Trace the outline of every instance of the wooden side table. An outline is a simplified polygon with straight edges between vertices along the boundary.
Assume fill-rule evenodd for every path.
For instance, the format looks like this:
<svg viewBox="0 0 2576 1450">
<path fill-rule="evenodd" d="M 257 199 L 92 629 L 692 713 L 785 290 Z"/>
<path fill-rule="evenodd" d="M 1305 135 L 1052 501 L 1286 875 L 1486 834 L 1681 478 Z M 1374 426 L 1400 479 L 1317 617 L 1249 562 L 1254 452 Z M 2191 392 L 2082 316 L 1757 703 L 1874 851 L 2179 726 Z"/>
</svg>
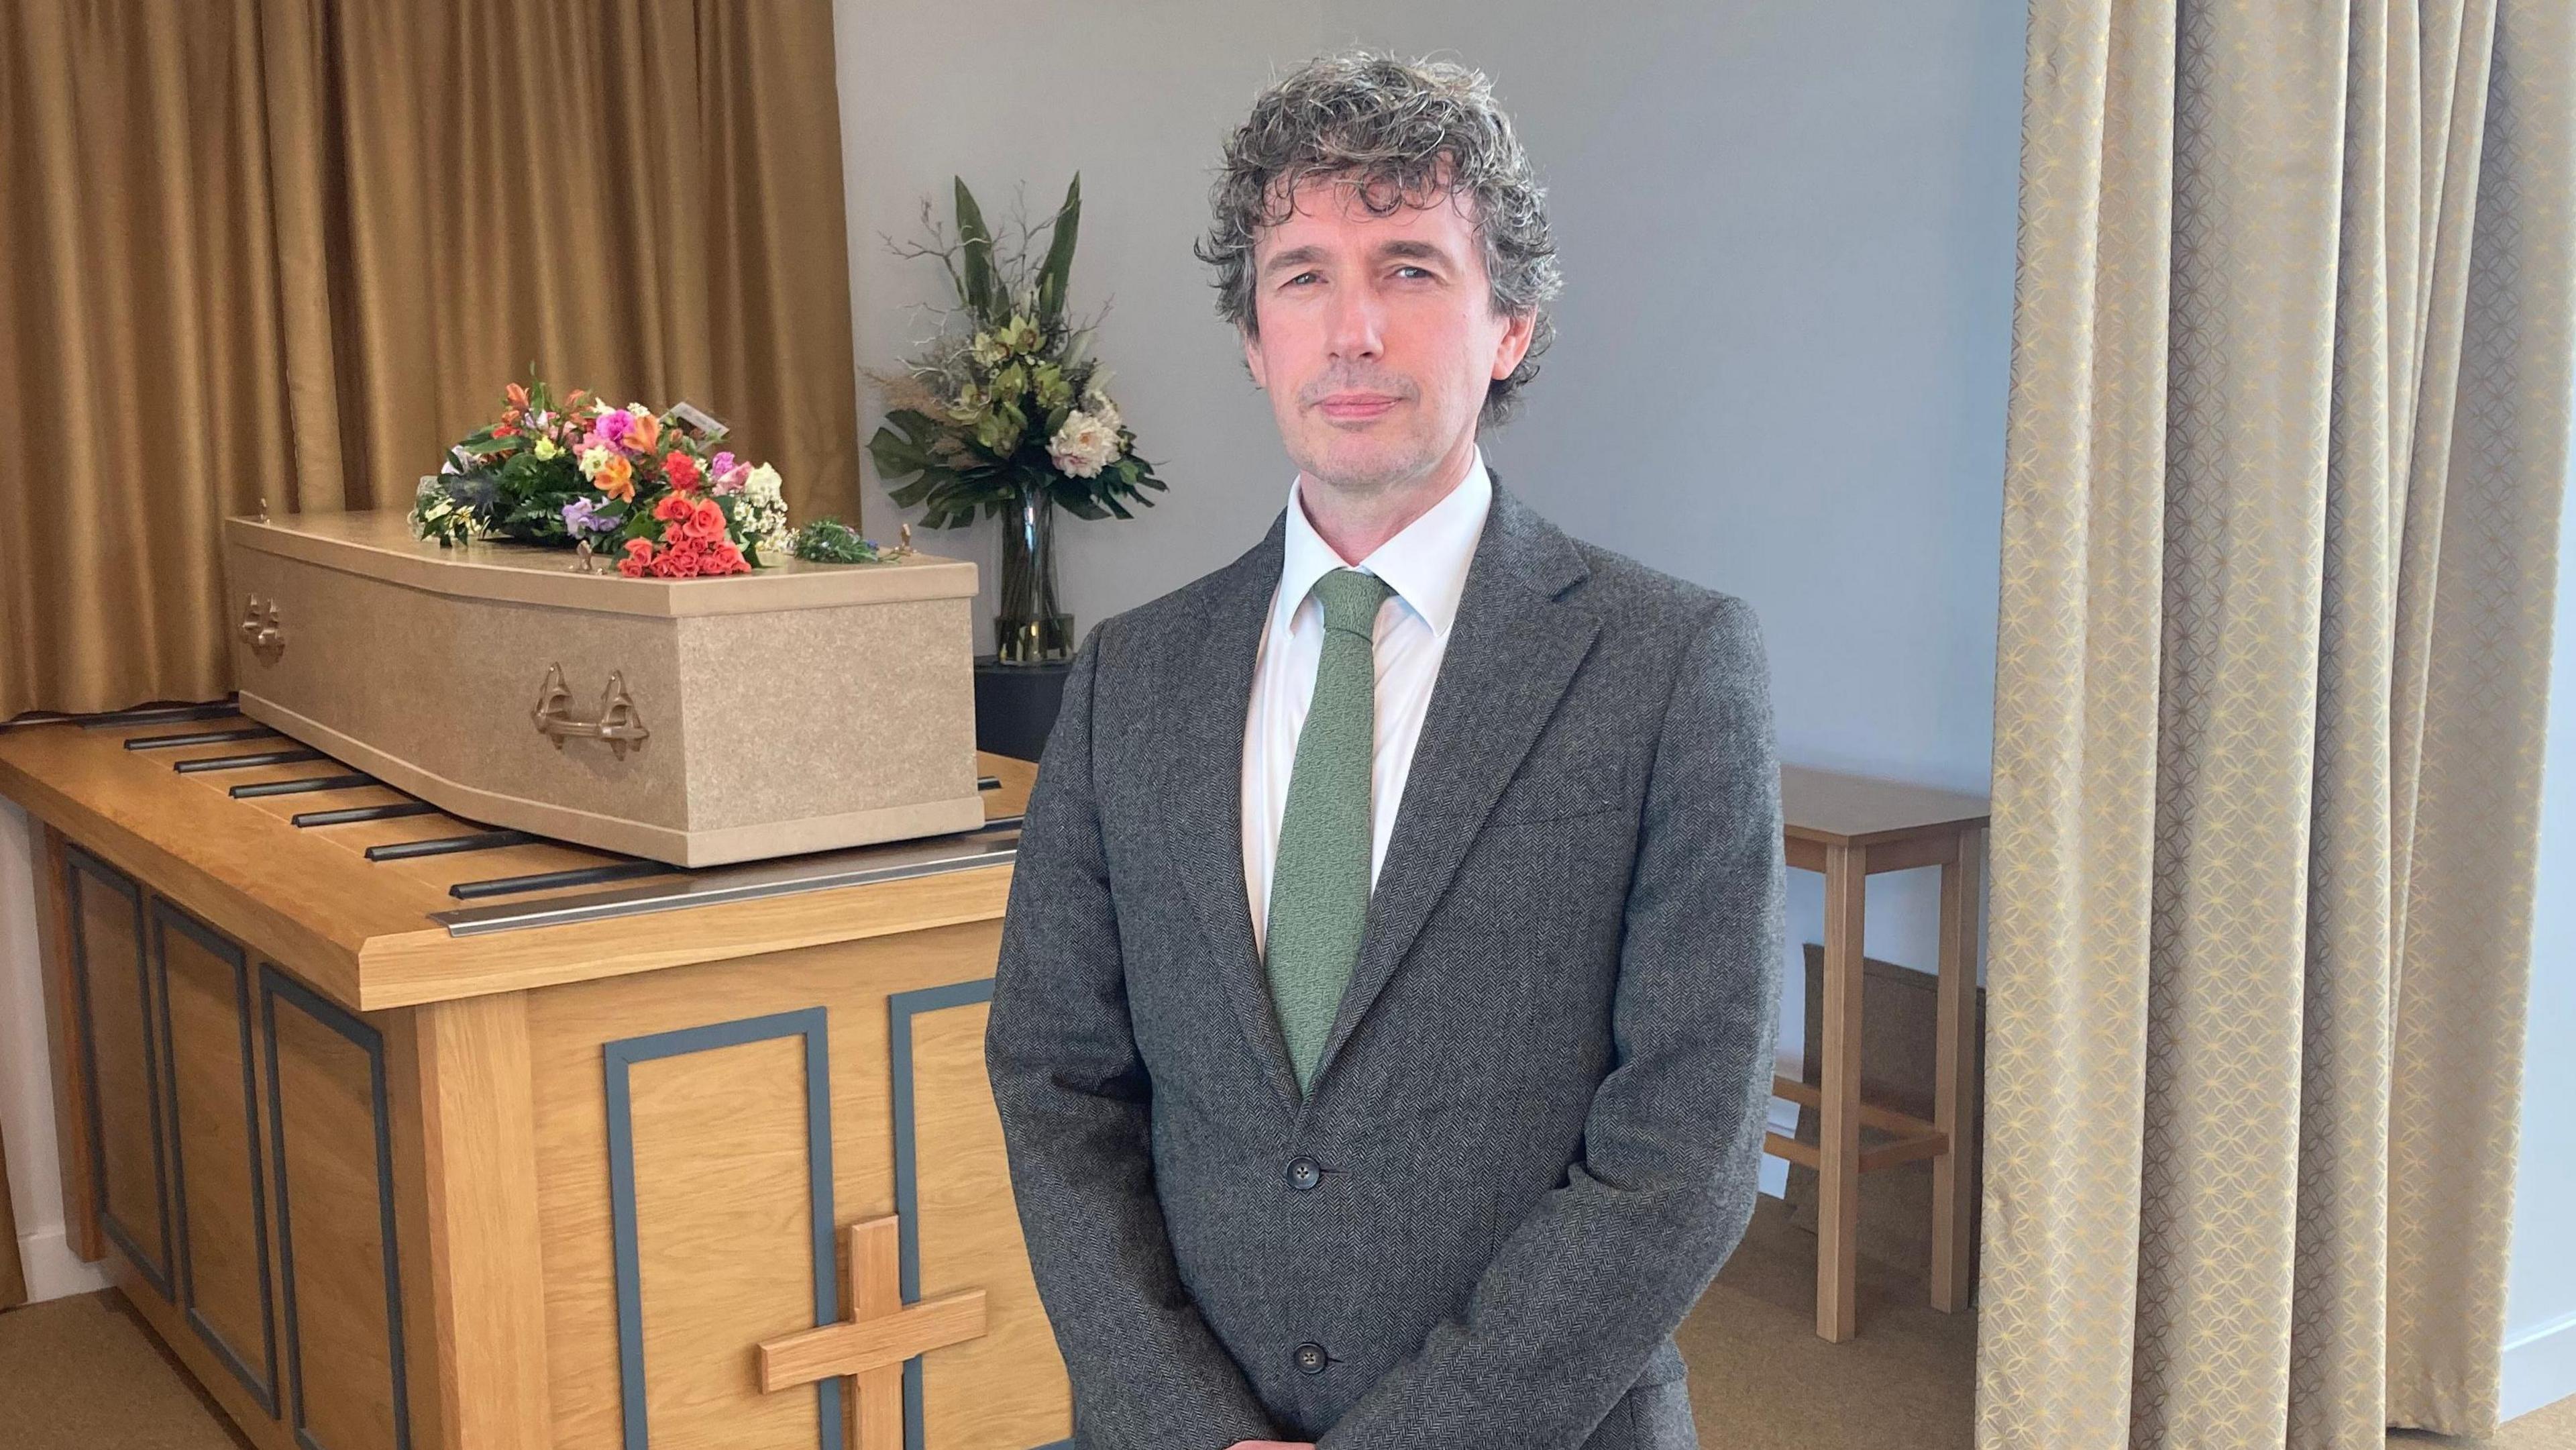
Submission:
<svg viewBox="0 0 2576 1450">
<path fill-rule="evenodd" d="M 1977 1109 L 1975 988 L 1977 973 L 1979 903 L 1990 802 L 1982 796 L 1783 764 L 1780 770 L 1786 865 L 1825 875 L 1821 1085 L 1775 1076 L 1776 1095 L 1821 1111 L 1819 1143 L 1813 1146 L 1776 1133 L 1766 1134 L 1765 1152 L 1814 1169 L 1818 1175 L 1817 1333 L 1828 1342 L 1843 1343 L 1856 1333 L 1856 1265 L 1860 1174 L 1929 1157 L 1934 1170 L 1931 1304 L 1950 1313 L 1969 1303 L 1977 1141 L 1972 1131 Z M 1865 881 L 1868 875 L 1934 865 L 1941 867 L 1934 1119 L 1928 1121 L 1863 1101 L 1860 1092 Z M 1893 1135 L 1892 1141 L 1861 1151 L 1862 1125 Z"/>
</svg>

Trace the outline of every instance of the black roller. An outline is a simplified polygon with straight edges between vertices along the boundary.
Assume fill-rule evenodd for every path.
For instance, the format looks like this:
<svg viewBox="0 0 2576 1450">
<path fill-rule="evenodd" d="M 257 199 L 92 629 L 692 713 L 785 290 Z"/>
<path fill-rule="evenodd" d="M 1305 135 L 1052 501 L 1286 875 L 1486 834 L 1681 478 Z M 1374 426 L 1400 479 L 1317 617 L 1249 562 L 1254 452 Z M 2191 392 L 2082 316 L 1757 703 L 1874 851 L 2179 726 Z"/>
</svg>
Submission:
<svg viewBox="0 0 2576 1450">
<path fill-rule="evenodd" d="M 425 802 L 405 801 L 390 804 L 301 812 L 289 817 L 293 825 L 303 828 L 407 817 L 436 813 L 438 808 Z"/>
<path fill-rule="evenodd" d="M 450 895 L 460 900 L 472 900 L 493 896 L 579 885 L 597 884 L 673 872 L 678 869 L 659 862 L 636 860 L 603 865 L 452 884 L 449 889 Z"/>
<path fill-rule="evenodd" d="M 240 740 L 273 737 L 278 733 L 266 726 L 252 726 L 238 729 L 188 732 L 176 734 L 134 737 L 122 742 L 126 750 L 142 750 L 211 744 Z"/>
<path fill-rule="evenodd" d="M 374 845 L 365 848 L 364 854 L 369 861 L 388 861 L 483 850 L 530 843 L 541 839 L 529 833 L 513 830 L 491 830 L 464 835 Z"/>
<path fill-rule="evenodd" d="M 189 773 L 233 769 L 325 759 L 321 752 L 307 748 L 299 748 L 238 755 L 200 758 L 173 762 L 172 767 L 176 772 Z"/>
<path fill-rule="evenodd" d="M 250 798 L 356 788 L 376 784 L 374 777 L 359 773 L 339 774 L 282 781 L 251 783 L 229 787 L 229 794 L 235 798 Z"/>
</svg>

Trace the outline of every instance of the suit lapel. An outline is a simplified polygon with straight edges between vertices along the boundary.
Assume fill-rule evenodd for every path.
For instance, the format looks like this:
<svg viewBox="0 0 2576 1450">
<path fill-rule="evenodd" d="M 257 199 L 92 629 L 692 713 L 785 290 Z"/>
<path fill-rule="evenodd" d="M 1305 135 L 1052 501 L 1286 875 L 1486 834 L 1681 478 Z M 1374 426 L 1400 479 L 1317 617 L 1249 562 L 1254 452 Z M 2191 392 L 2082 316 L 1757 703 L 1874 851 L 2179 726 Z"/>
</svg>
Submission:
<svg viewBox="0 0 2576 1450">
<path fill-rule="evenodd" d="M 1343 1044 L 1397 969 L 1450 884 L 1484 820 L 1551 716 L 1600 628 L 1596 617 L 1558 602 L 1556 597 L 1589 572 L 1568 538 L 1503 489 L 1499 478 L 1431 695 L 1387 852 L 1372 892 L 1358 958 L 1315 1071 L 1319 1090 Z"/>
<path fill-rule="evenodd" d="M 1316 1070 L 1319 1085 L 1356 1024 L 1386 985 L 1458 870 L 1476 831 L 1549 719 L 1598 631 L 1597 619 L 1555 598 L 1588 572 L 1569 539 L 1503 489 L 1498 478 L 1412 761 L 1388 852 L 1372 892 L 1359 955 Z M 1303 1105 L 1254 939 L 1242 860 L 1241 762 L 1261 635 L 1284 561 L 1285 509 L 1262 542 L 1218 574 L 1196 648 L 1176 651 L 1166 685 L 1172 731 L 1163 779 L 1173 799 L 1171 861 L 1211 947 L 1214 969 L 1248 1047 L 1286 1110 L 1301 1115 Z"/>
<path fill-rule="evenodd" d="M 1301 1098 L 1255 944 L 1243 864 L 1241 792 L 1242 751 L 1264 622 L 1283 564 L 1286 514 L 1283 508 L 1265 539 L 1219 574 L 1195 649 L 1176 650 L 1164 697 L 1172 702 L 1168 783 L 1175 827 L 1169 846 L 1178 877 L 1208 938 L 1215 972 L 1251 1053 L 1285 1109 L 1293 1114 Z"/>
</svg>

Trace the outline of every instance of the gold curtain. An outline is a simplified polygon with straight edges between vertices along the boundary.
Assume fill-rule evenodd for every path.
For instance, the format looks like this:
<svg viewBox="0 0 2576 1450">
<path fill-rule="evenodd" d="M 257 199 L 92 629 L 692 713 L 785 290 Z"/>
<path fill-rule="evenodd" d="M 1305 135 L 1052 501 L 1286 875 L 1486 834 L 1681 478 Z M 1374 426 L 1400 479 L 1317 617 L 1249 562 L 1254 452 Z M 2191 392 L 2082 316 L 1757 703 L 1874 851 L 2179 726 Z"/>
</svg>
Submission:
<svg viewBox="0 0 2576 1450">
<path fill-rule="evenodd" d="M 492 0 L 8 0 L 0 15 L 0 529 L 0 719 L 30 708 L 89 710 L 228 690 L 217 521 L 267 500 L 271 510 L 403 507 L 449 444 L 497 414 L 502 386 L 535 363 L 550 379 L 622 400 L 695 401 L 731 424 L 742 452 L 779 465 L 794 517 L 857 516 L 857 421 L 830 0 L 606 0 L 578 5 Z"/>
<path fill-rule="evenodd" d="M 2559 508 L 2568 458 L 2576 13 L 2564 0 L 2355 0 L 2346 7 L 2239 0 L 2035 0 L 2030 10 L 1997 683 L 1979 1445 L 1995 1450 L 2130 1446 L 2382 1446 L 2387 1424 L 2484 1435 L 2496 1412 Z"/>
</svg>

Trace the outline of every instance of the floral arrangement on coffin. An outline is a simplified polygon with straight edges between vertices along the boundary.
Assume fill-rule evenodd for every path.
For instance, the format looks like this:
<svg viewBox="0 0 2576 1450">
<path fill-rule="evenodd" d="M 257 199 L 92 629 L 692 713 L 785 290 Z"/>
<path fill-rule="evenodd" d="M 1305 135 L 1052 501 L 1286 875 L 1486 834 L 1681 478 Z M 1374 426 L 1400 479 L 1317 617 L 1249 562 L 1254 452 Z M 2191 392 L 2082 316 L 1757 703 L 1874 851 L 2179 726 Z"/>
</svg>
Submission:
<svg viewBox="0 0 2576 1450">
<path fill-rule="evenodd" d="M 619 408 L 578 389 L 556 402 L 548 383 L 532 377 L 529 384 L 509 383 L 500 418 L 452 447 L 439 472 L 421 482 L 410 514 L 414 535 L 448 545 L 489 537 L 613 554 L 619 572 L 629 577 L 682 578 L 750 572 L 769 553 L 784 555 L 795 550 L 777 470 L 714 448 L 725 429 L 685 403 L 659 414 L 639 403 Z M 852 560 L 875 557 L 874 546 L 860 539 L 842 551 Z"/>
<path fill-rule="evenodd" d="M 1098 319 L 1076 326 L 1064 316 L 1067 284 L 1078 231 L 1080 196 L 1077 172 L 1058 212 L 1040 227 L 1021 226 L 1013 249 L 1000 251 L 963 179 L 955 179 L 957 237 L 952 243 L 923 206 L 932 245 L 896 249 L 898 256 L 937 256 L 948 271 L 959 306 L 936 310 L 942 326 L 900 373 L 865 370 L 887 396 L 887 422 L 869 440 L 869 452 L 886 480 L 919 475 L 888 494 L 898 505 L 923 507 L 930 527 L 960 526 L 1018 508 L 1031 491 L 1083 519 L 1134 518 L 1124 503 L 1151 504 L 1138 489 L 1164 490 L 1107 393 L 1108 372 L 1085 354 Z M 1038 230 L 1051 232 L 1043 262 L 1030 266 Z"/>
</svg>

